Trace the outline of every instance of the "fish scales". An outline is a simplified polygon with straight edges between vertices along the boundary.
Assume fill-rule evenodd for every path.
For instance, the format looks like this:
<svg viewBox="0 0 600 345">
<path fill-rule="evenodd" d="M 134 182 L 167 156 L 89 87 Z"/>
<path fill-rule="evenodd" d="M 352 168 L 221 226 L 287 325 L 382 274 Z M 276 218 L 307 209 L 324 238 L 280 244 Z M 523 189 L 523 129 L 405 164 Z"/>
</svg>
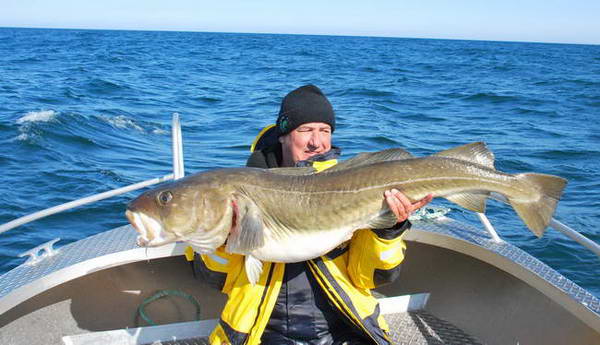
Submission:
<svg viewBox="0 0 600 345">
<path fill-rule="evenodd" d="M 320 229 L 328 226 L 335 227 L 355 225 L 368 214 L 374 216 L 383 208 L 383 191 L 393 188 L 398 188 L 414 201 L 419 199 L 432 192 L 437 195 L 444 195 L 456 189 L 474 188 L 474 181 L 478 183 L 477 187 L 483 187 L 495 191 L 499 191 L 510 186 L 511 176 L 471 165 L 459 164 L 450 159 L 436 158 L 425 158 L 402 161 L 376 163 L 368 168 L 355 168 L 329 174 L 290 177 L 277 175 L 259 174 L 250 186 L 241 185 L 243 190 L 250 190 L 259 207 L 271 216 L 278 215 L 279 223 L 303 230 Z M 415 179 L 414 170 L 429 172 Z M 347 212 L 349 207 L 358 210 L 355 217 Z"/>
</svg>

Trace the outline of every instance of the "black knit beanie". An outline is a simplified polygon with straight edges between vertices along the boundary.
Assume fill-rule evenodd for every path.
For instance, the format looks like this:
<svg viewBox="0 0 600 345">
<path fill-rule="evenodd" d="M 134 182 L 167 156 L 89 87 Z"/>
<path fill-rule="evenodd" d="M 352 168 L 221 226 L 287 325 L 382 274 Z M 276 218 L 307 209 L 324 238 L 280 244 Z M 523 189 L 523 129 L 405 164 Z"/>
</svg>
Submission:
<svg viewBox="0 0 600 345">
<path fill-rule="evenodd" d="M 276 124 L 279 132 L 279 136 L 288 134 L 293 130 L 303 124 L 313 122 L 322 122 L 330 125 L 332 133 L 335 128 L 335 116 L 332 106 L 326 97 L 320 89 L 313 85 L 305 85 L 294 90 L 289 93 L 283 98 Z"/>
</svg>

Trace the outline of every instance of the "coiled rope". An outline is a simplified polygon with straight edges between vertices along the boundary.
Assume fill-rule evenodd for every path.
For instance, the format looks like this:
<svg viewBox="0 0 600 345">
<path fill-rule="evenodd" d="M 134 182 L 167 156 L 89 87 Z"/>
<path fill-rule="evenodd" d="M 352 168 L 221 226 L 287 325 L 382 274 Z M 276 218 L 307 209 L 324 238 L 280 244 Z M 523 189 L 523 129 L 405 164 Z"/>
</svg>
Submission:
<svg viewBox="0 0 600 345">
<path fill-rule="evenodd" d="M 145 307 L 149 304 L 159 299 L 171 296 L 176 296 L 184 298 L 188 300 L 195 306 L 196 310 L 196 320 L 201 320 L 201 307 L 198 301 L 191 295 L 179 290 L 160 290 L 153 295 L 143 300 L 137 309 L 135 316 L 134 317 L 137 325 L 138 315 L 149 325 L 153 326 L 157 325 L 145 312 Z"/>
</svg>

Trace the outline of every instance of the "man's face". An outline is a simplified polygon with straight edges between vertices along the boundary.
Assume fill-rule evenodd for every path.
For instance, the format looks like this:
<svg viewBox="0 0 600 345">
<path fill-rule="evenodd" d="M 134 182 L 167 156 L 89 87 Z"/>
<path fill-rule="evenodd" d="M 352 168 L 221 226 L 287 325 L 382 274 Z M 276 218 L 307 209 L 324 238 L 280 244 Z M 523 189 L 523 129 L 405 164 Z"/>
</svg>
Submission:
<svg viewBox="0 0 600 345">
<path fill-rule="evenodd" d="M 331 126 L 325 123 L 319 122 L 312 122 L 303 124 L 292 131 L 288 134 L 280 137 L 279 140 L 282 145 L 283 160 L 282 164 L 285 168 L 294 166 L 296 162 L 305 160 L 315 155 L 325 153 L 331 149 Z"/>
</svg>

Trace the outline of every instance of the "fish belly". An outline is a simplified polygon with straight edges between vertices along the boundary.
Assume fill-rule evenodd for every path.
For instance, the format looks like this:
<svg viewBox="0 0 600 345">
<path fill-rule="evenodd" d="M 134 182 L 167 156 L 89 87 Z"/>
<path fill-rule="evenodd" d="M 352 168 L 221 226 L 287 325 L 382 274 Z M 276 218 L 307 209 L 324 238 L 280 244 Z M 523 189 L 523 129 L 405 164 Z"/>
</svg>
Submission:
<svg viewBox="0 0 600 345">
<path fill-rule="evenodd" d="M 291 232 L 285 236 L 280 236 L 276 239 L 269 230 L 265 245 L 251 253 L 253 256 L 262 261 L 272 262 L 291 263 L 309 260 L 318 257 L 327 253 L 351 238 L 355 229 L 342 229 L 338 230 L 333 230 L 311 231 L 309 235 L 298 232 Z"/>
</svg>

